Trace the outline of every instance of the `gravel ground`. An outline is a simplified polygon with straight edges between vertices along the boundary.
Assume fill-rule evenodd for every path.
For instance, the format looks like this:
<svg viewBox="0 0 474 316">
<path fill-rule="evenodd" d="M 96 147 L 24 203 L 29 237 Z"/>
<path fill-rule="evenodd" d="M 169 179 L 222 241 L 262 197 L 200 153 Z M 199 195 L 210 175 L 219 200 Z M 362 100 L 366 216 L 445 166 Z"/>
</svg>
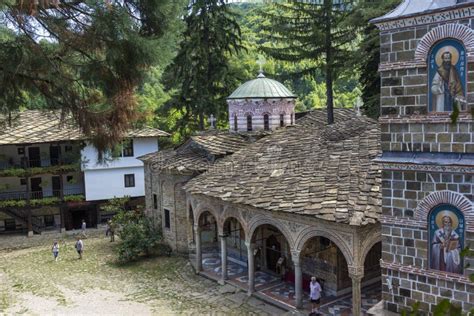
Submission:
<svg viewBox="0 0 474 316">
<path fill-rule="evenodd" d="M 227 286 L 223 287 L 211 281 L 195 275 L 188 261 L 180 257 L 164 257 L 145 259 L 139 262 L 126 265 L 117 265 L 113 249 L 114 245 L 103 238 L 84 239 L 85 248 L 83 260 L 77 259 L 73 239 L 60 240 L 60 257 L 58 262 L 54 262 L 51 252 L 51 245 L 37 246 L 32 248 L 9 251 L 0 251 L 0 314 L 53 315 L 160 315 L 168 314 L 205 315 L 235 315 L 252 314 L 265 315 L 282 313 L 282 311 L 254 299 L 248 299 L 245 294 Z"/>
</svg>

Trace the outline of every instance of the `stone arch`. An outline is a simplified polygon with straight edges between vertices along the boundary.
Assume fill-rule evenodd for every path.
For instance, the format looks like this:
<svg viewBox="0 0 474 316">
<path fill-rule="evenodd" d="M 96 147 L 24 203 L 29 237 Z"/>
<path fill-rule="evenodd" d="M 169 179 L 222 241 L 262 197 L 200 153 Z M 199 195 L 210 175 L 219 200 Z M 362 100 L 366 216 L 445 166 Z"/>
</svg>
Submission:
<svg viewBox="0 0 474 316">
<path fill-rule="evenodd" d="M 218 224 L 219 222 L 220 217 L 218 216 L 219 214 L 216 210 L 209 205 L 207 204 L 202 204 L 202 203 L 196 205 L 196 208 L 193 208 L 194 212 L 194 222 L 195 224 L 199 223 L 199 220 L 202 214 L 206 212 L 206 211 L 213 215 L 217 222 Z"/>
<path fill-rule="evenodd" d="M 460 24 L 446 24 L 434 28 L 422 37 L 416 48 L 415 53 L 415 61 L 424 63 L 427 62 L 429 53 L 431 49 L 438 41 L 449 38 L 455 39 L 460 41 L 464 46 L 466 50 L 468 57 L 474 57 L 474 30 L 464 25 Z"/>
<path fill-rule="evenodd" d="M 253 218 L 249 224 L 248 234 L 246 236 L 246 242 L 251 243 L 254 234 L 257 228 L 263 225 L 270 225 L 275 227 L 280 230 L 280 231 L 284 236 L 290 247 L 290 251 L 294 251 L 295 247 L 294 239 L 287 227 L 283 224 L 277 220 L 261 215 L 262 216 L 257 216 Z"/>
<path fill-rule="evenodd" d="M 370 238 L 365 239 L 361 246 L 361 252 L 359 265 L 362 266 L 364 265 L 366 258 L 369 252 L 377 243 L 382 242 L 382 239 L 381 232 L 377 230 L 377 234 L 373 234 Z"/>
<path fill-rule="evenodd" d="M 352 250 L 343 237 L 332 231 L 325 229 L 312 227 L 308 227 L 301 232 L 296 239 L 295 248 L 297 252 L 301 253 L 307 241 L 308 241 L 314 237 L 323 237 L 328 239 L 334 243 L 340 250 L 343 254 L 348 266 L 353 266 L 355 262 L 354 261 L 354 255 Z"/>
<path fill-rule="evenodd" d="M 225 213 L 221 218 L 219 224 L 222 228 L 222 232 L 224 229 L 226 221 L 233 218 L 236 219 L 242 228 L 244 232 L 245 238 L 245 240 L 247 240 L 248 232 L 245 224 L 240 217 L 236 214 L 229 213 Z"/>
<path fill-rule="evenodd" d="M 453 206 L 460 210 L 463 214 L 466 222 L 466 231 L 470 232 L 474 232 L 474 210 L 473 203 L 466 197 L 464 195 L 457 192 L 445 190 L 446 191 L 439 191 L 433 192 L 425 197 L 422 201 L 420 201 L 415 211 L 415 215 L 418 220 L 425 222 L 427 222 L 430 211 L 435 207 L 441 204 L 448 204 Z"/>
</svg>

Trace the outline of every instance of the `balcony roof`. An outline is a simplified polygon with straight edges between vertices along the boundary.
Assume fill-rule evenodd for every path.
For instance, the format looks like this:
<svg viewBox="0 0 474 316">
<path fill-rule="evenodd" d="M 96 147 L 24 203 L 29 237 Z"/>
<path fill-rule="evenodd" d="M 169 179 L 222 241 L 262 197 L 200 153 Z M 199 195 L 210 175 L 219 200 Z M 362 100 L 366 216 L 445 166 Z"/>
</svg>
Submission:
<svg viewBox="0 0 474 316">
<path fill-rule="evenodd" d="M 74 124 L 72 118 L 61 118 L 60 112 L 47 112 L 32 110 L 28 110 L 13 115 L 12 124 L 13 125 L 9 126 L 0 121 L 0 145 L 16 145 L 21 144 L 44 143 L 67 141 L 86 140 L 85 136 Z M 170 136 L 166 132 L 150 127 L 143 127 L 145 128 L 130 130 L 126 137 L 136 138 L 149 137 L 159 137 Z"/>
</svg>

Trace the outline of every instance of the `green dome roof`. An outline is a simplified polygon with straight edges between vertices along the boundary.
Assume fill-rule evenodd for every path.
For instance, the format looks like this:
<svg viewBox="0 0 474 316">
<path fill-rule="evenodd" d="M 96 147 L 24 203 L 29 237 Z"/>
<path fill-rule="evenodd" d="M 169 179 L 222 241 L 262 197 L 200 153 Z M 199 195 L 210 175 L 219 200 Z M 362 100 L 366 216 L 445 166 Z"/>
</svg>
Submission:
<svg viewBox="0 0 474 316">
<path fill-rule="evenodd" d="M 278 81 L 272 79 L 266 78 L 261 72 L 257 78 L 246 82 L 236 89 L 227 99 L 235 99 L 258 98 L 297 98 L 291 91 Z"/>
</svg>

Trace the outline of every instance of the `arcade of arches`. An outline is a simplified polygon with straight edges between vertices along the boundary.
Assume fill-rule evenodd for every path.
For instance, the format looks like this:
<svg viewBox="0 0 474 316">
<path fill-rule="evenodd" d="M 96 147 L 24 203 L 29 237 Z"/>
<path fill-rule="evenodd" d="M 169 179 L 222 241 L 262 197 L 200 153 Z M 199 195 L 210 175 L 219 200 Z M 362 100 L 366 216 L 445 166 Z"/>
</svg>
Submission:
<svg viewBox="0 0 474 316">
<path fill-rule="evenodd" d="M 291 218 L 256 209 L 238 208 L 234 205 L 223 202 L 204 202 L 199 198 L 193 197 L 188 199 L 189 220 L 188 225 L 195 233 L 188 238 L 196 253 L 194 264 L 197 271 L 218 280 L 222 284 L 228 282 L 246 289 L 249 295 L 256 293 L 265 295 L 298 308 L 303 308 L 308 295 L 303 293 L 309 289 L 310 277 L 317 276 L 323 288 L 323 297 L 336 298 L 352 293 L 352 315 L 361 315 L 361 292 L 366 288 L 380 287 L 380 278 L 381 274 L 379 262 L 381 255 L 380 226 L 376 224 L 363 227 L 340 224 L 294 214 Z M 202 200 L 210 200 L 206 196 Z"/>
</svg>

